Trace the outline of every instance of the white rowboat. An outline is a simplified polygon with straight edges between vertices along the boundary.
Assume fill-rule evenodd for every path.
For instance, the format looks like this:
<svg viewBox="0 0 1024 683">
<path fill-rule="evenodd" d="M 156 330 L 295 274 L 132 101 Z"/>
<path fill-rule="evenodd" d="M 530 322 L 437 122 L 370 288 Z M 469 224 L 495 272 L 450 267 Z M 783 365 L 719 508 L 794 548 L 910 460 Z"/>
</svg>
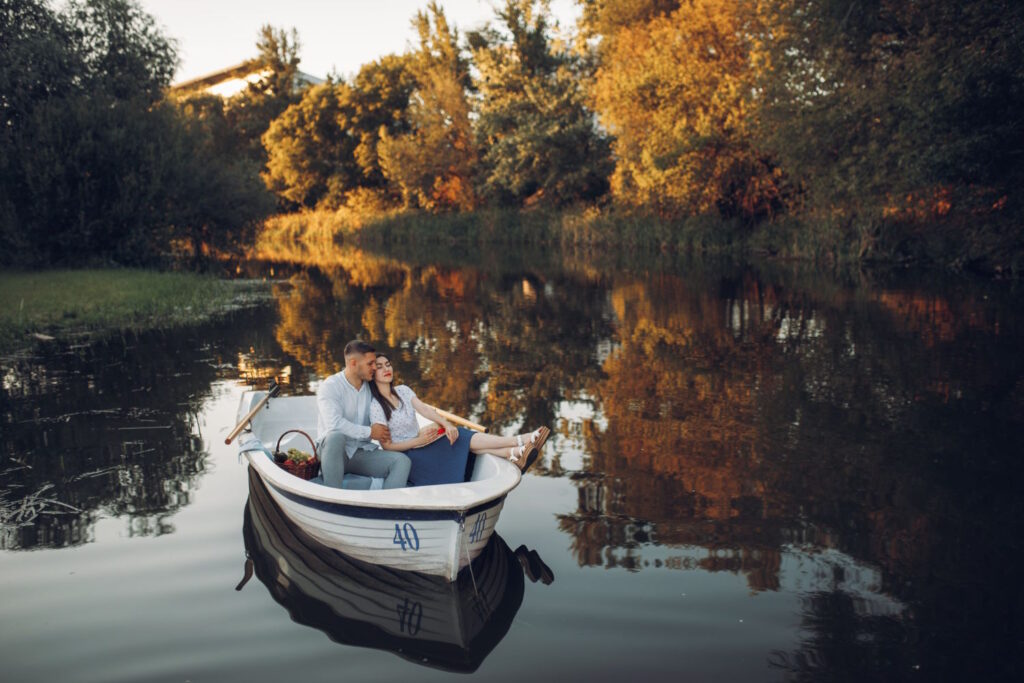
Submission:
<svg viewBox="0 0 1024 683">
<path fill-rule="evenodd" d="M 362 561 L 393 568 L 444 577 L 450 582 L 481 553 L 492 535 L 507 494 L 520 483 L 521 471 L 508 461 L 489 455 L 477 455 L 469 482 L 382 490 L 354 490 L 326 487 L 318 478 L 307 482 L 276 465 L 265 448 L 273 449 L 280 436 L 290 430 L 303 430 L 316 442 L 316 396 L 273 398 L 251 416 L 253 410 L 265 397 L 267 392 L 246 392 L 240 401 L 238 420 L 247 418 L 252 430 L 240 438 L 240 451 L 285 516 L 301 530 L 324 545 Z"/>
</svg>

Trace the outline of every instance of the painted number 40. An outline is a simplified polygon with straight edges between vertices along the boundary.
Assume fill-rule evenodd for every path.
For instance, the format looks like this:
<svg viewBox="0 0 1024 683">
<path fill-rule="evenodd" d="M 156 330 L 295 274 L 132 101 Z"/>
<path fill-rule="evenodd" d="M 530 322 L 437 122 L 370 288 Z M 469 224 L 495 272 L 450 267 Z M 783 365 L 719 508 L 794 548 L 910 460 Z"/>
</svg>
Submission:
<svg viewBox="0 0 1024 683">
<path fill-rule="evenodd" d="M 395 525 L 395 532 L 393 542 L 395 544 L 401 545 L 402 550 L 410 549 L 417 552 L 420 546 L 417 532 L 411 523 L 407 522 L 401 528 L 397 522 Z"/>
</svg>

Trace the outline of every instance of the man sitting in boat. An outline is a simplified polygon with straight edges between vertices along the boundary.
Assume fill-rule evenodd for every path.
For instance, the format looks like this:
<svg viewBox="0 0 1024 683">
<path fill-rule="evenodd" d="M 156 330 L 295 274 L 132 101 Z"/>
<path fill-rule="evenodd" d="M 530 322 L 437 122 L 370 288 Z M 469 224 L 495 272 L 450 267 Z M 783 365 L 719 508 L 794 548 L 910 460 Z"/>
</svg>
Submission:
<svg viewBox="0 0 1024 683">
<path fill-rule="evenodd" d="M 345 369 L 322 381 L 317 393 L 319 448 L 324 485 L 340 488 L 346 472 L 364 475 L 370 478 L 383 479 L 383 489 L 406 487 L 411 465 L 410 459 L 402 453 L 380 449 L 371 439 L 390 443 L 391 436 L 387 426 L 382 424 L 370 425 L 370 407 L 372 396 L 368 384 L 373 378 L 376 367 L 376 352 L 373 346 L 360 340 L 352 340 L 344 349 Z M 372 488 L 372 479 L 360 479 L 360 484 L 346 484 L 347 488 Z"/>
</svg>

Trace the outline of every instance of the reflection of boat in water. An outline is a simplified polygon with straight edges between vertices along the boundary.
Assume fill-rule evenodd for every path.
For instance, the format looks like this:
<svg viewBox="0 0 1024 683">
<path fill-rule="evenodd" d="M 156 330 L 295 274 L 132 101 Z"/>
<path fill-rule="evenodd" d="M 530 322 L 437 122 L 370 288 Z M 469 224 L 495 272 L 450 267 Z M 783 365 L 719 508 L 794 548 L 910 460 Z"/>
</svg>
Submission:
<svg viewBox="0 0 1024 683">
<path fill-rule="evenodd" d="M 506 634 L 523 600 L 524 578 L 520 563 L 499 535 L 494 534 L 477 559 L 453 583 L 437 577 L 391 569 L 353 559 L 318 543 L 289 521 L 274 502 L 257 474 L 250 468 L 250 495 L 244 522 L 245 546 L 258 578 L 268 587 L 272 596 L 286 608 L 294 621 L 321 630 L 338 643 L 389 650 L 411 661 L 453 671 L 474 672 L 489 653 Z"/>
<path fill-rule="evenodd" d="M 509 492 L 520 483 L 520 470 L 508 461 L 489 455 L 477 455 L 468 482 L 379 490 L 356 490 L 328 487 L 316 481 L 305 481 L 280 468 L 268 457 L 263 444 L 274 445 L 282 434 L 300 428 L 316 440 L 316 396 L 276 398 L 264 409 L 256 410 L 267 392 L 245 392 L 239 410 L 239 420 L 250 423 L 252 431 L 241 438 L 239 447 L 286 516 L 313 538 L 352 557 L 372 563 L 445 577 L 451 582 L 486 547 Z"/>
</svg>

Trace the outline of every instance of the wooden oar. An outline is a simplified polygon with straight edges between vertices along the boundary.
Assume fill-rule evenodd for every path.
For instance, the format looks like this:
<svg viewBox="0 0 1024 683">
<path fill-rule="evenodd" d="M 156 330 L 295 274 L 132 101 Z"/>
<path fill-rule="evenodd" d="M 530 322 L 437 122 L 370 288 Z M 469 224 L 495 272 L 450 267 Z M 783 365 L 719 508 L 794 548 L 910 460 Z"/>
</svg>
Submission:
<svg viewBox="0 0 1024 683">
<path fill-rule="evenodd" d="M 276 396 L 280 392 L 280 387 L 276 382 L 272 382 L 266 396 L 263 397 L 254 407 L 235 427 L 226 438 L 225 443 L 229 445 L 255 416 L 267 403 L 271 398 Z"/>
<path fill-rule="evenodd" d="M 486 433 L 488 428 L 451 413 L 437 408 L 435 408 L 438 414 L 447 420 L 451 422 L 479 432 Z"/>
</svg>

